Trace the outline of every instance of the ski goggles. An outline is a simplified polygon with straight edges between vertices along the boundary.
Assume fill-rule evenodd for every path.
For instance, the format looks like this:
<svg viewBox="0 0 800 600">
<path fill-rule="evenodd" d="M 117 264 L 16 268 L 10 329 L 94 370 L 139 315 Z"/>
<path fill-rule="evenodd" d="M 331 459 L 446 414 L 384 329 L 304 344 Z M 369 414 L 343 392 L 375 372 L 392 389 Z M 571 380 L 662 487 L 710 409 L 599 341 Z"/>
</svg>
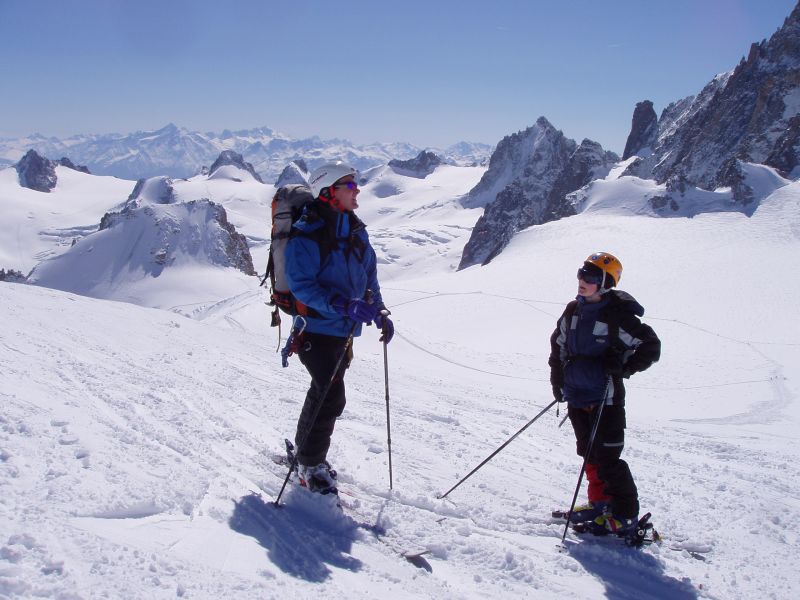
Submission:
<svg viewBox="0 0 800 600">
<path fill-rule="evenodd" d="M 334 187 L 345 187 L 349 189 L 350 190 L 354 190 L 358 189 L 358 184 L 354 181 L 346 181 L 348 182 L 343 182 L 334 184 Z"/>
<path fill-rule="evenodd" d="M 585 266 L 578 269 L 577 274 L 577 278 L 589 284 L 601 285 L 603 281 L 604 275 L 602 272 L 598 274 L 596 271 L 589 271 Z"/>
</svg>

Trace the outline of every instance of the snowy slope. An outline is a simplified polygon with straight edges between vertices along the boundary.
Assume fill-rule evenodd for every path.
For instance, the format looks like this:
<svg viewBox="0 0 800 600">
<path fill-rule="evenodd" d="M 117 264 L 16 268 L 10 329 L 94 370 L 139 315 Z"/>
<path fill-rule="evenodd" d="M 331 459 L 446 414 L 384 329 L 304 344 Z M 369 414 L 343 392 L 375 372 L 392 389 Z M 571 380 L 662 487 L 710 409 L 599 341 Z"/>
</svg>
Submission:
<svg viewBox="0 0 800 600">
<path fill-rule="evenodd" d="M 747 203 L 737 202 L 731 188 L 720 188 L 710 191 L 687 185 L 683 192 L 677 191 L 671 194 L 666 184 L 659 184 L 652 180 L 622 174 L 633 158 L 617 164 L 605 178 L 595 180 L 567 196 L 577 213 L 600 212 L 611 214 L 634 214 L 658 217 L 692 217 L 704 213 L 740 211 L 749 216 L 757 209 L 761 200 L 766 198 L 776 190 L 790 183 L 771 167 L 749 163 L 742 163 L 744 184 L 752 190 L 753 196 Z"/>
<path fill-rule="evenodd" d="M 793 598 L 800 586 L 795 567 L 800 516 L 798 422 L 800 418 L 798 283 L 784 266 L 794 264 L 800 242 L 800 183 L 787 185 L 762 202 L 751 218 L 739 213 L 716 213 L 672 220 L 591 212 L 522 231 L 491 265 L 454 272 L 447 240 L 436 246 L 428 241 L 469 214 L 451 210 L 441 197 L 394 182 L 404 195 L 362 202 L 362 212 L 382 256 L 383 295 L 393 311 L 398 335 L 389 347 L 394 491 L 388 489 L 382 350 L 370 328 L 358 342 L 348 380 L 348 406 L 336 429 L 330 454 L 350 503 L 358 506 L 346 520 L 321 507 L 316 515 L 301 491 L 289 490 L 283 511 L 270 508 L 285 472 L 270 459 L 293 430 L 308 379 L 298 360 L 281 370 L 273 337 L 263 335 L 267 310 L 257 293 L 233 294 L 197 321 L 170 313 L 17 284 L 0 285 L 0 401 L 0 596 L 23 597 L 221 598 L 225 597 L 598 598 Z M 627 458 L 637 479 L 643 504 L 667 538 L 663 545 L 637 551 L 568 536 L 569 553 L 555 551 L 563 528 L 547 518 L 551 508 L 569 503 L 579 467 L 569 426 L 559 429 L 556 414 L 547 414 L 445 500 L 435 499 L 507 439 L 551 400 L 547 370 L 548 337 L 563 306 L 575 293 L 574 272 L 586 254 L 599 247 L 618 253 L 626 267 L 621 286 L 641 301 L 665 345 L 661 362 L 629 382 Z M 427 571 L 398 558 L 394 549 L 427 546 Z M 447 169 L 437 170 L 431 183 L 454 186 Z M 385 544 L 358 523 L 382 527 Z"/>
<path fill-rule="evenodd" d="M 0 268 L 13 268 L 26 274 L 40 261 L 59 254 L 69 247 L 74 239 L 82 237 L 95 230 L 103 214 L 122 205 L 133 189 L 135 182 L 118 179 L 114 177 L 89 175 L 59 165 L 56 169 L 58 181 L 54 190 L 50 193 L 37 192 L 20 186 L 16 170 L 12 168 L 0 169 L 0 208 L 2 208 L 4 225 L 0 227 Z"/>
</svg>

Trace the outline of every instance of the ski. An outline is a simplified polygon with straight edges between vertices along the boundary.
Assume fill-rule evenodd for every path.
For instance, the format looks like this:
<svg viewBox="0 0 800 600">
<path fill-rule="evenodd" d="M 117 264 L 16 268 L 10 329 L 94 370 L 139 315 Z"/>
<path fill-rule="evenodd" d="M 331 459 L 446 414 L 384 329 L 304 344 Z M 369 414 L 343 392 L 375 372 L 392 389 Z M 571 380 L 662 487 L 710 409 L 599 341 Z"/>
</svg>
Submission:
<svg viewBox="0 0 800 600">
<path fill-rule="evenodd" d="M 369 523 L 370 518 L 359 511 L 357 507 L 342 498 L 341 493 L 360 502 L 356 495 L 349 491 L 340 489 L 337 484 L 337 490 L 326 493 L 319 493 L 320 496 L 336 496 L 336 505 L 343 513 L 349 517 L 362 529 L 371 533 L 373 538 L 416 567 L 432 573 L 432 567 L 425 557 L 433 551 L 424 547 L 419 547 L 412 549 L 402 547 L 386 536 L 386 530 L 380 526 Z M 295 460 L 295 448 L 293 443 L 286 438 L 284 442 L 286 450 L 286 455 L 272 455 L 273 462 L 287 468 L 291 465 L 294 465 L 290 481 L 298 485 L 311 494 L 317 493 L 311 491 L 300 483 L 297 473 L 297 466 Z"/>
</svg>

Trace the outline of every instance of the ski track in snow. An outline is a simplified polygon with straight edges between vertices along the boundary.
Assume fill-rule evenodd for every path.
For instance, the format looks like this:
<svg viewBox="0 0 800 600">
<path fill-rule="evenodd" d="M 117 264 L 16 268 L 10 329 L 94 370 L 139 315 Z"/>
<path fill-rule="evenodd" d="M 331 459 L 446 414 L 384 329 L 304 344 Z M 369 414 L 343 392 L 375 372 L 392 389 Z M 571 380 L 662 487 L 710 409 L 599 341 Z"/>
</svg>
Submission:
<svg viewBox="0 0 800 600">
<path fill-rule="evenodd" d="M 653 511 L 671 549 L 652 546 L 642 552 L 602 543 L 570 543 L 567 555 L 554 551 L 564 526 L 547 517 L 550 509 L 565 502 L 564 492 L 573 484 L 579 462 L 563 449 L 572 445 L 569 431 L 556 429 L 554 415 L 545 415 L 522 439 L 442 501 L 434 496 L 487 455 L 539 406 L 517 406 L 511 397 L 491 406 L 476 381 L 485 371 L 438 383 L 425 371 L 408 382 L 428 399 L 408 405 L 401 390 L 394 402 L 393 430 L 396 491 L 386 492 L 383 399 L 370 391 L 381 388 L 382 375 L 370 367 L 352 378 L 350 404 L 337 429 L 331 454 L 340 456 L 342 489 L 354 493 L 354 521 L 338 517 L 340 527 L 330 534 L 332 515 L 321 524 L 308 521 L 311 508 L 279 511 L 270 505 L 281 483 L 281 468 L 267 457 L 294 423 L 296 400 L 304 394 L 305 378 L 296 365 L 291 378 L 263 364 L 261 342 L 244 333 L 231 336 L 251 349 L 239 355 L 207 345 L 217 334 L 200 331 L 200 348 L 192 338 L 199 326 L 175 317 L 147 314 L 140 332 L 126 331 L 134 351 L 122 353 L 112 332 L 126 318 L 124 305 L 117 305 L 111 316 L 99 311 L 98 332 L 90 335 L 78 325 L 97 308 L 96 302 L 63 296 L 65 326 L 54 332 L 19 331 L 3 340 L 6 390 L 26 390 L 25 380 L 35 381 L 50 404 L 21 401 L 7 392 L 2 425 L 2 487 L 23 483 L 27 492 L 3 495 L 4 521 L 11 526 L 0 548 L 3 592 L 7 595 L 57 594 L 62 589 L 93 596 L 103 579 L 124 596 L 135 590 L 152 597 L 224 594 L 230 585 L 254 595 L 267 594 L 282 572 L 308 584 L 328 582 L 343 593 L 348 586 L 331 583 L 341 571 L 381 578 L 387 575 L 369 564 L 391 564 L 391 581 L 412 596 L 473 597 L 484 594 L 572 596 L 583 573 L 593 573 L 597 582 L 591 596 L 689 598 L 705 595 L 692 581 L 709 581 L 709 596 L 736 573 L 763 572 L 791 587 L 791 574 L 775 573 L 775 557 L 798 545 L 794 525 L 800 516 L 793 483 L 800 474 L 795 451 L 758 450 L 758 434 L 742 433 L 744 444 L 694 427 L 709 420 L 676 424 L 658 439 L 638 426 L 629 428 L 628 460 L 634 465 L 644 508 Z M 225 528 L 267 547 L 268 562 L 255 580 L 233 565 L 243 551 L 230 541 L 221 565 L 217 554 L 204 566 L 214 568 L 216 584 L 201 575 L 203 566 L 179 551 L 194 536 L 209 544 Z M 432 571 L 426 578 L 393 554 L 405 545 L 429 548 Z M 738 555 L 742 532 L 758 536 L 759 554 Z M 775 375 L 770 386 L 780 409 L 790 396 Z M 357 523 L 382 527 L 387 543 L 379 541 Z M 652 596 L 634 594 L 637 579 L 646 579 Z M 472 592 L 450 587 L 469 573 Z M 50 498 L 48 513 L 24 498 Z M 377 450 L 363 457 L 361 445 L 344 446 L 354 438 Z M 5 285 L 6 301 L 28 290 Z M 273 408 L 275 387 L 280 386 L 279 410 Z M 715 564 L 728 564 L 720 582 Z M 93 557 L 90 563 L 74 561 L 74 556 Z M 737 420 L 721 419 L 719 425 L 736 425 Z M 690 557 L 700 551 L 705 563 Z"/>
<path fill-rule="evenodd" d="M 775 569 L 776 558 L 797 549 L 796 523 L 800 512 L 793 485 L 799 474 L 796 450 L 759 449 L 760 433 L 712 434 L 706 422 L 676 423 L 658 437 L 640 426 L 630 427 L 627 457 L 633 466 L 646 508 L 666 537 L 664 544 L 637 551 L 598 542 L 570 542 L 566 555 L 555 550 L 564 526 L 547 517 L 552 507 L 563 506 L 580 464 L 570 452 L 572 432 L 557 428 L 555 415 L 547 414 L 518 441 L 442 501 L 435 497 L 506 440 L 537 406 L 521 404 L 498 388 L 489 406 L 477 372 L 436 380 L 435 367 L 417 374 L 393 396 L 395 491 L 387 492 L 384 418 L 379 357 L 365 353 L 349 378 L 351 400 L 334 437 L 332 455 L 338 457 L 343 491 L 354 507 L 353 520 L 329 514 L 318 524 L 301 491 L 287 493 L 287 510 L 270 507 L 284 475 L 269 457 L 296 419 L 297 399 L 304 395 L 305 376 L 296 363 L 284 372 L 265 365 L 263 341 L 236 331 L 222 339 L 212 328 L 161 313 L 63 295 L 56 304 L 63 325 L 57 330 L 19 329 L 3 337 L 4 411 L 2 418 L 2 487 L 15 490 L 2 496 L 4 534 L 0 544 L 0 588 L 6 596 L 70 593 L 91 597 L 101 590 L 122 597 L 224 596 L 231 588 L 251 597 L 273 594 L 275 584 L 304 596 L 303 585 L 324 584 L 329 593 L 353 594 L 352 575 L 379 582 L 413 597 L 572 596 L 580 589 L 588 597 L 694 598 L 704 596 L 727 597 L 714 588 L 744 591 L 768 573 L 774 589 L 793 587 L 793 572 Z M 36 306 L 42 291 L 4 285 L 4 303 L 23 324 L 45 320 L 48 303 Z M 394 551 L 409 546 L 429 548 L 430 574 L 404 562 Z M 758 540 L 759 553 L 741 553 L 742 534 Z M 778 400 L 788 401 L 788 391 L 774 378 L 770 387 Z M 363 525 L 382 527 L 387 543 L 380 542 Z M 117 336 L 126 335 L 129 351 L 121 352 Z M 15 295 L 28 296 L 29 307 L 15 304 Z M 138 324 L 134 331 L 124 325 L 132 317 Z M 715 427 L 737 425 L 723 419 Z M 91 317 L 95 329 L 82 328 Z"/>
<path fill-rule="evenodd" d="M 224 298 L 185 293 L 167 303 L 172 313 L 8 283 L 0 290 L 0 598 L 269 598 L 326 596 L 360 598 L 792 598 L 800 587 L 793 561 L 798 549 L 800 450 L 797 443 L 798 404 L 795 287 L 786 292 L 781 269 L 797 257 L 796 210 L 763 204 L 752 218 L 723 214 L 668 220 L 595 216 L 571 218 L 521 232 L 490 266 L 453 273 L 448 264 L 470 230 L 423 220 L 446 205 L 427 198 L 396 212 L 376 199 L 372 217 L 387 219 L 384 229 L 370 227 L 382 258 L 383 293 L 394 312 L 397 335 L 389 350 L 394 490 L 389 492 L 382 349 L 373 328 L 364 328 L 347 381 L 349 402 L 334 434 L 330 457 L 339 473 L 346 515 L 291 486 L 280 509 L 272 506 L 286 473 L 272 459 L 293 432 L 309 379 L 296 357 L 281 370 L 262 289 L 252 289 Z M 634 292 L 665 344 L 661 362 L 629 382 L 627 459 L 638 482 L 643 512 L 650 511 L 664 542 L 638 551 L 607 541 L 567 536 L 567 553 L 555 550 L 564 529 L 548 515 L 569 502 L 580 467 L 571 430 L 553 409 L 445 499 L 437 499 L 551 401 L 547 367 L 548 337 L 572 290 L 576 259 L 611 238 L 619 245 Z M 398 555 L 401 550 L 429 549 L 419 569 Z M 740 249 L 736 281 L 716 267 Z M 416 210 L 418 222 L 392 236 L 393 227 Z M 675 265 L 676 273 L 654 272 L 652 265 Z M 415 264 L 414 279 L 402 271 L 403 264 Z M 781 228 L 796 232 L 791 240 L 780 237 Z"/>
</svg>

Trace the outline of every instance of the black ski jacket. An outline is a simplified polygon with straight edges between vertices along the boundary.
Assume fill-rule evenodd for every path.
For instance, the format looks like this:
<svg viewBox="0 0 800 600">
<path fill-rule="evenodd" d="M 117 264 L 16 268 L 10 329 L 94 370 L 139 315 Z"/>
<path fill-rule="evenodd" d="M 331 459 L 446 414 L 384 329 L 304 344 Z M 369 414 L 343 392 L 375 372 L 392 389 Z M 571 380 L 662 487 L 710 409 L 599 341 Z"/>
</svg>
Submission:
<svg viewBox="0 0 800 600">
<path fill-rule="evenodd" d="M 660 358 L 661 343 L 653 329 L 639 320 L 645 310 L 632 296 L 622 290 L 610 290 L 598 306 L 574 300 L 567 305 L 551 337 L 551 352 L 548 362 L 551 372 L 551 382 L 556 398 L 560 393 L 571 406 L 584 407 L 595 405 L 604 400 L 609 404 L 624 405 L 625 391 L 623 380 L 636 372 L 644 371 Z"/>
</svg>

